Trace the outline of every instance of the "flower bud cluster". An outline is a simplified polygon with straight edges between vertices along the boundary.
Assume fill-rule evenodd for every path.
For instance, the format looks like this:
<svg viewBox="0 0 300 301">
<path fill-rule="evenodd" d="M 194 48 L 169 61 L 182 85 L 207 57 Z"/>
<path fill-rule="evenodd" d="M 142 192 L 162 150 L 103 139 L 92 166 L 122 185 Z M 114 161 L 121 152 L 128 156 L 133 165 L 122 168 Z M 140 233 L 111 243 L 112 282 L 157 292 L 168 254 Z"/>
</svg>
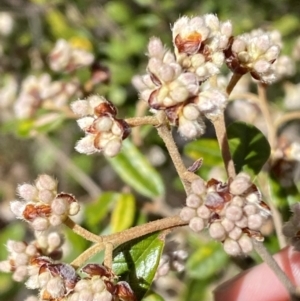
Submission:
<svg viewBox="0 0 300 301">
<path fill-rule="evenodd" d="M 300 251 L 300 203 L 297 203 L 293 205 L 292 204 L 291 209 L 293 214 L 292 215 L 288 222 L 284 224 L 282 231 L 284 235 L 290 239 L 290 244 L 294 246 L 294 248 L 298 251 Z"/>
<path fill-rule="evenodd" d="M 172 29 L 172 33 L 176 56 L 177 61 L 188 71 L 195 73 L 200 82 L 204 81 L 213 75 L 220 73 L 220 68 L 223 64 L 225 59 L 223 51 L 228 45 L 229 39 L 232 35 L 232 25 L 230 21 L 220 22 L 217 16 L 213 14 L 205 14 L 207 15 L 188 18 L 190 17 L 183 16 L 175 22 Z"/>
<path fill-rule="evenodd" d="M 271 33 L 260 30 L 254 30 L 254 31 L 232 38 L 229 48 L 225 51 L 226 61 L 229 68 L 235 73 L 243 74 L 250 72 L 253 78 L 267 84 L 271 84 L 277 79 L 275 69 L 273 64 L 278 57 L 280 52 L 280 47 L 277 43 L 273 41 Z"/>
<path fill-rule="evenodd" d="M 122 140 L 128 137 L 130 133 L 130 127 L 123 119 L 116 119 L 117 111 L 114 105 L 103 97 L 94 95 L 87 98 L 87 100 L 78 100 L 72 103 L 71 107 L 74 113 L 82 117 L 77 121 L 80 128 L 85 132 L 86 136 L 77 142 L 75 149 L 80 153 L 91 154 L 98 152 L 103 152 L 106 156 L 111 157 L 115 156 L 120 152 L 122 145 Z"/>
<path fill-rule="evenodd" d="M 149 60 L 147 68 L 148 74 L 141 77 L 137 77 L 134 82 L 135 85 L 140 92 L 141 98 L 146 101 L 152 109 L 164 109 L 175 106 L 184 102 L 190 97 L 197 95 L 199 87 L 196 76 L 192 73 L 183 71 L 182 67 L 176 62 L 175 57 L 171 52 L 164 47 L 160 39 L 156 38 L 152 38 L 149 42 L 148 47 L 148 52 Z"/>
<path fill-rule="evenodd" d="M 17 282 L 21 282 L 25 280 L 29 275 L 28 265 L 30 266 L 31 261 L 41 256 L 48 256 L 54 259 L 60 259 L 62 256 L 62 251 L 61 247 L 63 242 L 62 236 L 57 232 L 50 232 L 37 237 L 36 239 L 28 244 L 22 241 L 17 241 L 9 240 L 6 245 L 8 253 L 8 259 L 4 261 L 0 262 L 0 271 L 5 272 L 12 272 L 13 274 L 12 278 Z"/>
<path fill-rule="evenodd" d="M 68 216 L 76 215 L 79 211 L 80 207 L 77 201 L 73 195 L 62 192 L 57 194 L 57 181 L 45 174 L 38 177 L 34 185 L 28 184 L 23 184 L 18 187 L 18 192 L 23 201 L 18 200 L 11 202 L 11 209 L 17 218 L 23 219 L 30 223 L 30 224 L 35 231 L 44 231 L 48 229 L 52 226 L 59 226 L 65 221 Z"/>
<path fill-rule="evenodd" d="M 184 250 L 178 250 L 165 254 L 163 254 L 160 260 L 159 265 L 156 272 L 154 280 L 155 279 L 156 280 L 160 277 L 167 275 L 167 273 L 171 270 L 179 272 L 182 272 L 185 268 L 185 262 L 188 256 L 187 252 Z"/>
<path fill-rule="evenodd" d="M 46 257 L 39 257 L 31 261 L 29 270 L 30 276 L 26 284 L 29 289 L 40 289 L 40 300 L 78 301 L 84 300 L 99 301 L 136 301 L 136 298 L 128 283 L 124 281 L 119 281 L 112 271 L 108 268 L 99 264 L 88 264 L 82 268 L 81 273 L 82 277 L 78 275 L 74 268 L 70 265 L 62 263 L 55 263 Z"/>
<path fill-rule="evenodd" d="M 251 181 L 250 176 L 244 173 L 240 173 L 232 180 L 225 184 L 213 178 L 206 183 L 200 179 L 195 180 L 192 184 L 192 193 L 186 198 L 186 205 L 181 211 L 180 215 L 183 220 L 189 222 L 189 226 L 194 232 L 201 232 L 204 228 L 208 228 L 209 235 L 214 239 L 223 243 L 224 249 L 229 255 L 235 256 L 249 253 L 253 247 L 251 237 L 259 240 L 263 240 L 260 230 L 262 226 L 270 214 L 268 206 L 262 201 L 261 196 L 257 188 Z"/>
<path fill-rule="evenodd" d="M 51 108 L 59 108 L 65 105 L 70 98 L 74 96 L 78 89 L 79 85 L 77 81 L 71 81 L 66 83 L 59 81 L 52 81 L 52 80 L 49 74 L 43 74 L 38 77 L 31 75 L 26 78 L 22 83 L 21 89 L 15 103 L 14 110 L 17 117 L 21 119 L 26 118 L 31 118 L 38 108 L 47 108 L 48 105 Z"/>
<path fill-rule="evenodd" d="M 55 71 L 60 71 L 71 72 L 81 67 L 89 66 L 93 63 L 94 59 L 94 55 L 87 51 L 73 46 L 65 40 L 61 39 L 56 42 L 55 48 L 51 52 L 49 58 L 49 64 L 51 69 Z"/>
</svg>

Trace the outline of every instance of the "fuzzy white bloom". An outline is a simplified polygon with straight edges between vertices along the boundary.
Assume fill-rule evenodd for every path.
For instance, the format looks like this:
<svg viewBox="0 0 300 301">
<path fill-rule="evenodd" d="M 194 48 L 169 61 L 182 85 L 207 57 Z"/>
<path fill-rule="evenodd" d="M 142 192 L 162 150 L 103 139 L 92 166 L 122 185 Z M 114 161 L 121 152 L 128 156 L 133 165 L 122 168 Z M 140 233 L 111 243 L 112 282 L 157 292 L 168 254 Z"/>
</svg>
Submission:
<svg viewBox="0 0 300 301">
<path fill-rule="evenodd" d="M 51 69 L 55 71 L 63 71 L 70 72 L 78 68 L 91 65 L 94 60 L 94 55 L 82 49 L 75 48 L 69 43 L 65 40 L 61 39 L 56 42 L 55 48 L 51 52 L 49 58 L 49 64 Z"/>
</svg>

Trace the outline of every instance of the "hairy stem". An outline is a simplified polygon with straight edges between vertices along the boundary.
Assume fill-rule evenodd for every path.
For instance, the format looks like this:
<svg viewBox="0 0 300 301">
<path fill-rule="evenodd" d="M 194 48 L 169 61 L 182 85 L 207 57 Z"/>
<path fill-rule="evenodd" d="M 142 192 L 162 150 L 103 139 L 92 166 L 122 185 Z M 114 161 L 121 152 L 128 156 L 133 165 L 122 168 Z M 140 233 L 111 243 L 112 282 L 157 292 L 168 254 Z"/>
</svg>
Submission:
<svg viewBox="0 0 300 301">
<path fill-rule="evenodd" d="M 183 162 L 181 156 L 179 152 L 176 144 L 173 138 L 171 131 L 169 127 L 163 120 L 165 118 L 165 114 L 161 112 L 161 115 L 157 118 L 161 121 L 161 125 L 157 127 L 157 131 L 159 136 L 161 137 L 164 142 L 170 156 L 177 172 L 184 187 L 186 194 L 190 194 L 190 183 L 195 179 L 199 177 L 195 175 L 195 174 L 189 171 L 188 171 Z"/>
<path fill-rule="evenodd" d="M 268 132 L 268 140 L 272 150 L 275 148 L 276 144 L 276 133 L 273 120 L 272 119 L 269 108 L 266 93 L 266 87 L 268 87 L 264 84 L 260 83 L 259 82 L 258 87 L 259 105 L 266 123 Z"/>
<path fill-rule="evenodd" d="M 104 263 L 104 265 L 110 268 L 112 268 L 113 258 L 113 253 L 114 245 L 111 243 L 106 243 L 105 246 Z"/>
<path fill-rule="evenodd" d="M 212 120 L 215 130 L 217 138 L 222 155 L 228 177 L 230 177 L 234 178 L 236 174 L 233 160 L 232 159 L 229 147 L 228 139 L 227 138 L 226 127 L 224 118 L 224 114 L 220 114 L 218 117 L 213 120 Z"/>
<path fill-rule="evenodd" d="M 142 117 L 137 117 L 127 118 L 125 119 L 126 123 L 128 123 L 130 127 L 135 127 L 143 125 L 149 125 L 158 126 L 159 124 L 159 120 L 154 116 L 146 116 Z"/>
<path fill-rule="evenodd" d="M 278 264 L 274 259 L 270 253 L 268 251 L 262 242 L 257 241 L 256 239 L 252 239 L 255 250 L 262 259 L 270 268 L 276 275 L 280 281 L 290 294 L 291 298 L 290 300 L 298 300 L 300 299 L 296 295 L 296 288 L 287 276 L 282 270 Z"/>
<path fill-rule="evenodd" d="M 235 73 L 233 73 L 233 74 L 228 85 L 226 89 L 227 94 L 230 95 L 233 89 L 239 80 L 240 80 L 243 75 Z"/>
<path fill-rule="evenodd" d="M 89 231 L 84 228 L 83 228 L 68 217 L 67 218 L 64 222 L 64 224 L 68 227 L 75 233 L 79 235 L 89 241 L 93 242 L 100 243 L 103 241 L 101 236 L 96 235 Z"/>
<path fill-rule="evenodd" d="M 71 263 L 72 266 L 76 269 L 77 269 L 80 267 L 87 261 L 92 257 L 100 252 L 105 249 L 105 244 L 103 243 L 97 243 L 90 247 L 82 253 L 74 260 Z"/>
<path fill-rule="evenodd" d="M 124 231 L 104 236 L 96 237 L 98 238 L 97 243 L 89 248 L 75 259 L 71 264 L 75 268 L 81 266 L 89 259 L 96 254 L 105 249 L 105 258 L 104 260 L 106 265 L 109 266 L 112 264 L 112 253 L 113 249 L 124 243 L 129 241 L 143 236 L 149 234 L 159 231 L 168 230 L 178 227 L 187 225 L 188 223 L 184 221 L 183 222 L 179 216 L 170 217 L 154 221 L 128 229 Z"/>
<path fill-rule="evenodd" d="M 300 111 L 293 111 L 295 112 L 291 112 L 285 113 L 285 114 L 275 121 L 275 125 L 274 126 L 277 132 L 278 128 L 283 125 L 283 124 L 295 119 L 300 119 Z"/>
</svg>

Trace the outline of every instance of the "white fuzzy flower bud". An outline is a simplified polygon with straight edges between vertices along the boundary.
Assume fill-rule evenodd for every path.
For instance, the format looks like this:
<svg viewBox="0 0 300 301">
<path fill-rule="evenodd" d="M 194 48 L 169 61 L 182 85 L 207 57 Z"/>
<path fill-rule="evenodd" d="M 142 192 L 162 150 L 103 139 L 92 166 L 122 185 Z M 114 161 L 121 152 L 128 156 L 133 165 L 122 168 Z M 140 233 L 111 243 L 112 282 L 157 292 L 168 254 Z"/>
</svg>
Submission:
<svg viewBox="0 0 300 301">
<path fill-rule="evenodd" d="M 196 216 L 196 211 L 193 209 L 189 207 L 183 207 L 180 212 L 180 218 L 184 221 L 188 222 L 189 221 L 194 217 Z"/>
<path fill-rule="evenodd" d="M 259 214 L 256 214 L 248 216 L 248 227 L 253 230 L 259 230 L 261 227 L 263 223 L 263 219 L 261 215 Z"/>
<path fill-rule="evenodd" d="M 242 252 L 242 250 L 238 242 L 229 238 L 227 238 L 224 242 L 224 251 L 228 254 L 232 256 L 237 256 L 241 254 Z"/>
<path fill-rule="evenodd" d="M 246 190 L 250 188 L 252 184 L 251 179 L 249 175 L 245 173 L 241 173 L 236 176 L 236 178 L 231 182 L 230 187 L 230 192 L 235 195 L 239 195 L 244 193 Z"/>
<path fill-rule="evenodd" d="M 199 195 L 203 194 L 206 190 L 205 183 L 202 179 L 198 178 L 200 179 L 194 180 L 191 184 L 191 188 L 193 192 Z"/>
<path fill-rule="evenodd" d="M 197 215 L 200 217 L 204 219 L 208 219 L 210 217 L 211 213 L 211 211 L 204 205 L 200 206 L 197 210 Z"/>
<path fill-rule="evenodd" d="M 64 198 L 55 198 L 51 204 L 51 207 L 53 214 L 60 215 L 65 215 L 67 212 L 69 208 L 69 205 L 66 199 Z"/>
<path fill-rule="evenodd" d="M 17 191 L 21 198 L 28 202 L 35 200 L 35 199 L 37 196 L 37 191 L 36 187 L 30 184 L 23 184 L 18 186 Z"/>
<path fill-rule="evenodd" d="M 34 219 L 31 223 L 32 226 L 35 231 L 43 231 L 47 230 L 49 226 L 49 222 L 47 218 L 39 217 L 38 217 Z"/>
<path fill-rule="evenodd" d="M 203 230 L 203 229 L 205 225 L 203 219 L 199 217 L 194 217 L 190 220 L 189 225 L 189 227 L 195 232 L 197 233 Z"/>
<path fill-rule="evenodd" d="M 108 157 L 113 157 L 117 155 L 120 151 L 122 146 L 122 142 L 117 138 L 114 139 L 109 141 L 105 146 L 103 150 L 104 155 L 106 155 Z"/>
<path fill-rule="evenodd" d="M 238 244 L 239 244 L 241 248 L 243 253 L 246 254 L 250 253 L 253 249 L 253 245 L 250 237 L 246 235 L 242 235 L 242 237 L 238 240 Z"/>
<path fill-rule="evenodd" d="M 226 231 L 227 232 L 229 232 L 233 230 L 235 226 L 235 223 L 232 221 L 226 218 L 224 218 L 221 222 L 222 225 Z"/>
<path fill-rule="evenodd" d="M 38 177 L 35 183 L 37 189 L 40 190 L 45 190 L 43 189 L 50 190 L 56 190 L 57 186 L 57 181 L 50 176 L 45 174 L 43 174 Z"/>
<path fill-rule="evenodd" d="M 98 151 L 97 150 L 94 145 L 94 136 L 92 135 L 87 135 L 77 142 L 75 148 L 77 152 L 82 153 L 89 155 L 94 153 Z"/>
<path fill-rule="evenodd" d="M 217 240 L 222 241 L 224 240 L 226 236 L 226 232 L 224 228 L 220 222 L 215 222 L 211 224 L 209 228 L 209 233 L 212 238 Z"/>
<path fill-rule="evenodd" d="M 59 298 L 63 296 L 65 291 L 65 288 L 63 280 L 59 277 L 55 277 L 50 279 L 49 280 L 47 283 L 46 288 L 51 297 L 55 299 L 55 298 Z"/>
<path fill-rule="evenodd" d="M 80 116 L 85 116 L 93 113 L 93 111 L 89 104 L 86 100 L 78 100 L 73 102 L 72 102 L 70 106 L 72 111 L 77 115 Z"/>
<path fill-rule="evenodd" d="M 231 205 L 226 208 L 226 212 L 225 215 L 227 219 L 233 221 L 233 222 L 237 221 L 241 219 L 243 215 L 243 212 L 241 208 L 237 206 Z"/>
<path fill-rule="evenodd" d="M 202 201 L 200 197 L 198 195 L 194 194 L 190 194 L 190 196 L 189 194 L 186 200 L 186 205 L 189 207 L 194 208 L 198 208 L 200 205 Z"/>
<path fill-rule="evenodd" d="M 13 213 L 16 217 L 16 218 L 23 219 L 24 217 L 23 218 L 23 213 L 26 207 L 26 204 L 24 202 L 18 201 L 14 201 L 10 202 L 10 208 Z"/>
<path fill-rule="evenodd" d="M 234 239 L 232 240 L 237 240 L 241 237 L 242 233 L 242 229 L 239 227 L 234 227 L 228 234 L 229 238 Z"/>
</svg>

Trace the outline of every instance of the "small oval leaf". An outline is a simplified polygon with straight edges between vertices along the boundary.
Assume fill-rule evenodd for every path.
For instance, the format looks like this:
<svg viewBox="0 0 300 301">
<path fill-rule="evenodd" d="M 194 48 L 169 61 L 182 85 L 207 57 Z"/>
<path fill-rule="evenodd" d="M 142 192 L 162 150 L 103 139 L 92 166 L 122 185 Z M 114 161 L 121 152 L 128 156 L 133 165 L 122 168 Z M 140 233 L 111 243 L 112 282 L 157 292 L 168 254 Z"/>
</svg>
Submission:
<svg viewBox="0 0 300 301">
<path fill-rule="evenodd" d="M 121 276 L 121 278 L 129 282 L 130 285 L 136 295 L 138 300 L 142 299 L 149 288 L 155 275 L 165 243 L 164 236 L 160 233 L 156 233 L 136 239 L 122 245 L 114 251 L 113 269 L 116 274 Z"/>
<path fill-rule="evenodd" d="M 150 164 L 146 158 L 134 145 L 129 139 L 123 141 L 123 146 L 122 151 L 119 155 L 114 158 L 107 158 L 113 168 L 118 174 L 121 177 L 123 181 L 132 187 L 137 191 L 143 195 L 149 197 L 154 197 L 159 196 L 164 194 L 164 185 L 162 179 L 160 175 Z"/>
<path fill-rule="evenodd" d="M 112 233 L 119 232 L 129 228 L 133 224 L 135 217 L 135 210 L 136 212 L 135 201 L 134 196 L 131 194 L 119 194 L 119 196 L 116 202 L 118 202 L 117 203 L 112 213 L 111 222 L 111 227 Z"/>
<path fill-rule="evenodd" d="M 234 122 L 228 126 L 227 133 L 230 149 L 235 165 L 236 172 L 238 173 L 242 170 L 249 173 L 253 176 L 257 175 L 270 156 L 270 146 L 266 138 L 261 131 L 254 126 L 243 122 L 237 121 L 239 122 Z"/>
</svg>

